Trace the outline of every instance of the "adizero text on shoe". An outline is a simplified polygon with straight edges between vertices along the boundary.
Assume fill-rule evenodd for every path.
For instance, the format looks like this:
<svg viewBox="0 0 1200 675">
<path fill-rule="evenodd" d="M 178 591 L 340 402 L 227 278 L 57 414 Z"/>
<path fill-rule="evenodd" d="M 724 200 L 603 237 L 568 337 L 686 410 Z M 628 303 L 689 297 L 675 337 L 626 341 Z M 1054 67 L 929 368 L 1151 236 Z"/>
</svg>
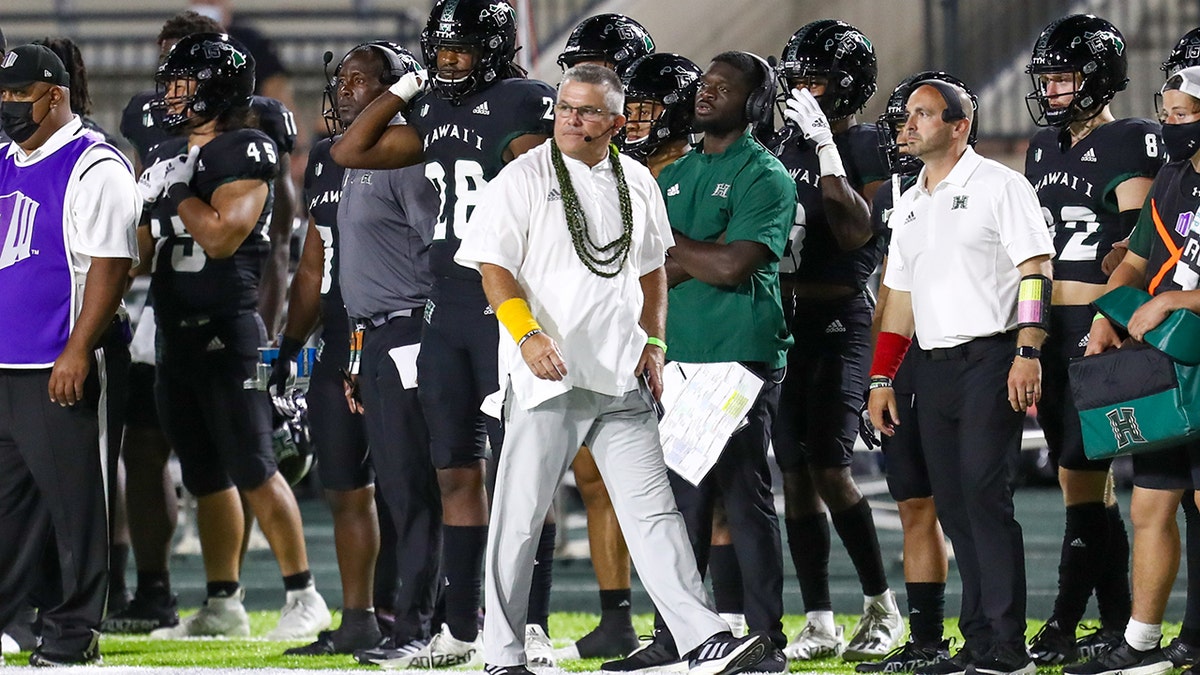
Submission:
<svg viewBox="0 0 1200 675">
<path fill-rule="evenodd" d="M 877 603 L 871 603 L 866 606 L 862 616 L 855 628 L 842 656 L 845 661 L 861 661 L 881 658 L 893 651 L 899 645 L 904 633 L 904 620 L 892 602 L 890 608 Z"/>
<path fill-rule="evenodd" d="M 1138 650 L 1122 639 L 1121 644 L 1096 658 L 1086 662 L 1067 666 L 1063 668 L 1064 675 L 1163 675 L 1173 668 L 1171 661 L 1163 654 L 1163 650 L 1157 647 L 1149 650 Z"/>
<path fill-rule="evenodd" d="M 1069 631 L 1060 627 L 1056 621 L 1051 620 L 1042 627 L 1030 642 L 1029 651 L 1036 663 L 1040 665 L 1060 665 L 1072 663 L 1078 660 L 1079 652 L 1073 629 Z"/>
<path fill-rule="evenodd" d="M 607 662 L 601 665 L 601 670 L 609 672 L 637 672 L 647 670 L 668 670 L 680 672 L 685 672 L 688 666 L 687 662 L 682 660 L 669 636 L 656 631 L 655 635 L 647 642 L 639 648 L 634 650 L 625 658 Z"/>
<path fill-rule="evenodd" d="M 302 590 L 287 591 L 285 604 L 281 611 L 277 626 L 266 634 L 266 639 L 276 641 L 306 639 L 314 638 L 319 632 L 330 627 L 332 618 L 324 599 L 312 585 Z"/>
<path fill-rule="evenodd" d="M 972 668 L 977 657 L 965 647 L 952 657 L 926 665 L 916 667 L 913 671 L 914 675 L 962 675 Z"/>
<path fill-rule="evenodd" d="M 1200 648 L 1184 642 L 1181 638 L 1177 637 L 1167 646 L 1162 649 L 1163 655 L 1171 661 L 1174 667 L 1179 668 L 1185 668 L 1200 663 Z"/>
<path fill-rule="evenodd" d="M 911 641 L 894 650 L 880 661 L 859 663 L 855 667 L 855 671 L 859 673 L 910 673 L 923 666 L 928 666 L 950 659 L 948 641 L 927 645 L 920 645 Z"/>
<path fill-rule="evenodd" d="M 811 660 L 833 658 L 841 655 L 846 647 L 843 638 L 843 626 L 835 625 L 832 633 L 815 622 L 810 621 L 803 627 L 794 640 L 785 647 L 784 653 L 790 660 Z"/>
<path fill-rule="evenodd" d="M 482 666 L 481 644 L 478 636 L 471 642 L 459 640 L 452 635 L 448 626 L 443 624 L 442 629 L 429 643 L 416 652 L 393 659 L 375 661 L 384 669 L 402 670 L 417 669 L 444 668 L 463 666 Z"/>
<path fill-rule="evenodd" d="M 248 637 L 250 633 L 248 616 L 242 603 L 245 589 L 240 589 L 235 595 L 228 597 L 210 597 L 205 600 L 205 604 L 194 614 L 183 619 L 175 626 L 157 629 L 150 632 L 150 637 L 156 639 L 179 639 L 191 637 Z"/>
<path fill-rule="evenodd" d="M 166 593 L 155 595 L 136 593 L 133 598 L 122 611 L 110 614 L 101 624 L 101 632 L 121 634 L 145 634 L 157 629 L 179 625 L 179 616 L 177 610 L 177 599 L 174 594 Z"/>
<path fill-rule="evenodd" d="M 712 636 L 693 651 L 689 660 L 689 675 L 729 675 L 746 671 L 755 671 L 759 669 L 759 664 L 767 660 L 770 652 L 778 650 L 763 633 L 757 633 L 741 638 L 734 638 L 731 633 L 725 632 Z"/>
</svg>

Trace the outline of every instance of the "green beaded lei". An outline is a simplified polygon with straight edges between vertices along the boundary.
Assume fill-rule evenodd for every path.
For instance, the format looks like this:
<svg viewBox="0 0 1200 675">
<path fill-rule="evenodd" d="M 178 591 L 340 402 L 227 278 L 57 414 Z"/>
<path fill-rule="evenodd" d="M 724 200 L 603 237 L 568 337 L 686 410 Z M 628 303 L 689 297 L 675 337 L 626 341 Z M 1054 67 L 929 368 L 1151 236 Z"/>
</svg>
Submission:
<svg viewBox="0 0 1200 675">
<path fill-rule="evenodd" d="M 560 150 L 553 139 L 551 145 L 552 161 L 559 186 L 567 224 L 576 253 L 582 263 L 593 273 L 604 278 L 612 278 L 618 275 L 628 257 L 632 240 L 633 220 L 629 188 L 619 160 L 617 146 L 609 144 L 609 161 L 616 180 L 623 228 L 622 235 L 607 244 L 599 244 L 593 241 L 587 227 L 587 219 L 574 189 Z"/>
</svg>

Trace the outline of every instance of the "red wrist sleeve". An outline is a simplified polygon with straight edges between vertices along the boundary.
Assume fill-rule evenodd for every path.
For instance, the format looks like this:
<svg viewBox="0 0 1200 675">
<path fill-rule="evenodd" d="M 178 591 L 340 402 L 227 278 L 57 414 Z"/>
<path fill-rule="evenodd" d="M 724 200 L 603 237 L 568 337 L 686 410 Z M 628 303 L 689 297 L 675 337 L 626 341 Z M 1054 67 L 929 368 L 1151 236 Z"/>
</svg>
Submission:
<svg viewBox="0 0 1200 675">
<path fill-rule="evenodd" d="M 893 332 L 879 332 L 877 339 L 873 362 L 870 371 L 871 376 L 882 376 L 890 378 L 894 378 L 903 359 L 912 342 L 912 339 Z"/>
</svg>

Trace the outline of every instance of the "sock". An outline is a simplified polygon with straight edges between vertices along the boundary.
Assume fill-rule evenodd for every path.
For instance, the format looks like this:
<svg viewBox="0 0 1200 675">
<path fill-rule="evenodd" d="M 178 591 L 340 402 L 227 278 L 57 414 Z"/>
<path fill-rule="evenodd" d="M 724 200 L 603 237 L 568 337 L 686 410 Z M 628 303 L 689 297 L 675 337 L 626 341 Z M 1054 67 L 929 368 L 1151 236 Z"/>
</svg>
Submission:
<svg viewBox="0 0 1200 675">
<path fill-rule="evenodd" d="M 820 610 L 816 611 L 810 611 L 806 612 L 807 624 L 814 624 L 822 627 L 825 632 L 832 633 L 835 631 L 834 615 L 831 610 Z"/>
<path fill-rule="evenodd" d="M 708 566 L 717 613 L 728 614 L 740 614 L 744 612 L 743 593 L 743 579 L 734 548 L 731 544 L 710 547 Z"/>
<path fill-rule="evenodd" d="M 298 591 L 303 590 L 313 585 L 313 578 L 310 570 L 306 570 L 301 572 L 283 577 L 283 583 L 286 591 Z"/>
<path fill-rule="evenodd" d="M 1182 499 L 1185 518 L 1185 556 L 1187 575 L 1187 587 L 1185 611 L 1180 636 L 1187 644 L 1200 646 L 1200 610 L 1200 514 L 1193 500 L 1193 493 L 1187 492 Z"/>
<path fill-rule="evenodd" d="M 1125 630 L 1124 638 L 1135 650 L 1146 651 L 1158 647 L 1162 636 L 1162 624 L 1149 624 L 1140 622 L 1131 618 Z"/>
<path fill-rule="evenodd" d="M 482 568 L 487 536 L 487 526 L 443 526 L 443 547 L 442 570 L 444 581 L 445 621 L 454 637 L 465 642 L 473 642 L 478 634 L 477 612 L 482 598 Z"/>
<path fill-rule="evenodd" d="M 548 624 L 549 604 L 549 598 L 552 586 L 554 556 L 556 532 L 556 525 L 552 523 L 545 523 L 543 527 L 535 555 L 535 564 L 530 591 L 527 623 L 540 625 L 549 636 Z"/>
<path fill-rule="evenodd" d="M 341 628 L 355 628 L 363 626 L 373 626 L 378 628 L 376 616 L 373 609 L 351 609 L 347 608 L 342 610 L 342 617 Z"/>
<path fill-rule="evenodd" d="M 130 552 L 130 545 L 121 543 L 114 543 L 110 545 L 109 558 L 109 597 L 123 596 L 127 590 L 126 577 L 127 564 Z"/>
<path fill-rule="evenodd" d="M 945 583 L 923 582 L 919 583 L 905 583 L 908 599 L 910 630 L 914 642 L 921 645 L 937 644 L 943 640 Z"/>
<path fill-rule="evenodd" d="M 140 595 L 170 595 L 171 591 L 170 585 L 169 572 L 154 572 L 139 570 L 137 572 L 137 593 Z"/>
<path fill-rule="evenodd" d="M 1102 573 L 1107 539 L 1107 519 L 1106 508 L 1102 502 L 1067 505 L 1064 531 L 1058 570 L 1058 589 L 1053 608 L 1053 617 L 1059 629 L 1073 635 L 1075 628 L 1083 616 L 1089 599 Z"/>
<path fill-rule="evenodd" d="M 829 557 L 831 540 L 829 522 L 826 515 L 822 512 L 797 518 L 785 518 L 785 524 L 788 536 L 788 545 L 800 584 L 803 602 L 806 613 L 821 611 L 832 611 L 832 606 L 829 588 Z"/>
<path fill-rule="evenodd" d="M 1102 627 L 1119 630 L 1126 626 L 1131 617 L 1131 593 L 1129 577 L 1130 553 L 1129 539 L 1119 505 L 1115 504 L 1106 508 L 1107 522 L 1106 550 L 1101 575 L 1096 586 L 1096 596 Z"/>
<path fill-rule="evenodd" d="M 238 581 L 211 581 L 206 583 L 206 589 L 207 597 L 212 598 L 227 598 L 235 596 L 238 592 L 240 585 Z"/>
<path fill-rule="evenodd" d="M 600 626 L 613 625 L 620 628 L 631 625 L 631 589 L 599 590 L 601 613 Z"/>
<path fill-rule="evenodd" d="M 831 514 L 832 523 L 840 538 L 858 574 L 864 595 L 869 596 L 879 595 L 888 590 L 888 586 L 877 534 L 869 503 L 865 497 L 856 504 L 845 510 Z"/>
</svg>

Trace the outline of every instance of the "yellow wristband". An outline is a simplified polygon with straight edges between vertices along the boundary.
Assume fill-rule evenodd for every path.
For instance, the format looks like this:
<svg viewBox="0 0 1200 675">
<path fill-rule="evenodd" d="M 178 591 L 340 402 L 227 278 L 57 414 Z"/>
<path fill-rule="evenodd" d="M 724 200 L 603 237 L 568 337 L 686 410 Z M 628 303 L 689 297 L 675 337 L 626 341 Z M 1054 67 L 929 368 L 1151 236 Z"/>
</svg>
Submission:
<svg viewBox="0 0 1200 675">
<path fill-rule="evenodd" d="M 523 298 L 514 297 L 501 303 L 495 310 L 497 318 L 510 334 L 514 341 L 519 341 L 532 331 L 541 329 L 531 312 L 527 303 Z"/>
<path fill-rule="evenodd" d="M 664 357 L 667 351 L 667 344 L 662 340 L 658 338 L 650 335 L 647 339 L 647 344 L 655 346 L 660 348 L 663 351 Z"/>
</svg>

